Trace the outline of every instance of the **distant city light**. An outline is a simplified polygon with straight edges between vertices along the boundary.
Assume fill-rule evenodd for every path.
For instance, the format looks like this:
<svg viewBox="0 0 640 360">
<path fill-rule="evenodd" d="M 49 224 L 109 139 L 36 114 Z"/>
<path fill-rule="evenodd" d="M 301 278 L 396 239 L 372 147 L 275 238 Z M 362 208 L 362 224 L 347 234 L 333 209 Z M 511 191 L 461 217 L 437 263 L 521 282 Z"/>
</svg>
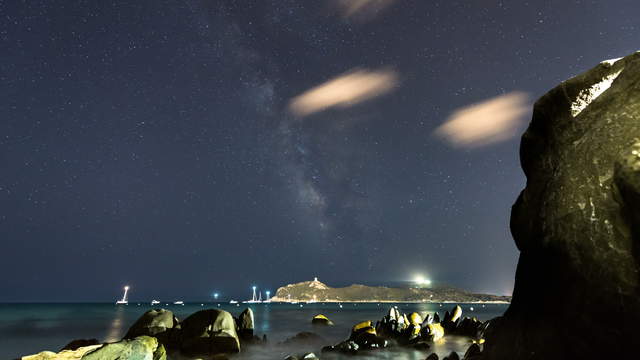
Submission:
<svg viewBox="0 0 640 360">
<path fill-rule="evenodd" d="M 214 299 L 218 299 L 219 295 L 218 293 L 214 293 L 213 295 Z"/>
<path fill-rule="evenodd" d="M 414 281 L 417 285 L 424 286 L 430 286 L 431 284 L 431 280 L 421 275 L 417 275 L 414 279 Z"/>
</svg>

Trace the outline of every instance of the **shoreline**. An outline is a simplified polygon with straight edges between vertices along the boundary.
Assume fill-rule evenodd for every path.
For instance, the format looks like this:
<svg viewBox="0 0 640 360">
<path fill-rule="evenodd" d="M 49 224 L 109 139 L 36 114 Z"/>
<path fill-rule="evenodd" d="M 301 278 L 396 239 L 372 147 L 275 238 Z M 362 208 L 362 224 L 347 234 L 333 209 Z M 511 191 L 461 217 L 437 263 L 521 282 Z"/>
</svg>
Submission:
<svg viewBox="0 0 640 360">
<path fill-rule="evenodd" d="M 454 304 L 452 303 L 461 304 L 510 304 L 510 301 L 493 300 L 483 301 L 454 301 L 450 300 L 442 301 L 414 301 L 416 300 L 408 301 L 386 300 L 349 300 L 345 301 L 335 300 L 315 301 L 308 303 L 308 300 L 288 300 L 284 301 L 278 300 L 272 300 L 266 303 L 294 304 L 299 303 L 299 304 L 329 303 L 386 303 L 384 304 L 393 303 L 420 304 Z"/>
</svg>

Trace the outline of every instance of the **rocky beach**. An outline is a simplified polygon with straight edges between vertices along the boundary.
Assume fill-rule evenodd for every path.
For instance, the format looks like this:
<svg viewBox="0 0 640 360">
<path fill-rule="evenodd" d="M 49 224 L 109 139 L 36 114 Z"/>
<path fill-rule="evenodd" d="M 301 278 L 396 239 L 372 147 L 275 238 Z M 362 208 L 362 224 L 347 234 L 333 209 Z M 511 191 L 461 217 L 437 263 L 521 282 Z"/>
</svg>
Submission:
<svg viewBox="0 0 640 360">
<path fill-rule="evenodd" d="M 71 341 L 59 351 L 44 351 L 33 355 L 23 356 L 21 360 L 74 360 L 79 359 L 98 360 L 151 359 L 155 360 L 222 359 L 241 355 L 246 352 L 255 354 L 266 348 L 280 347 L 292 353 L 286 354 L 285 359 L 336 359 L 358 355 L 365 358 L 379 352 L 392 357 L 411 351 L 432 359 L 439 358 L 432 348 L 452 338 L 463 346 L 464 353 L 451 352 L 445 359 L 476 359 L 482 348 L 485 333 L 492 323 L 463 315 L 462 306 L 456 305 L 444 313 L 423 311 L 419 312 L 404 313 L 396 306 L 390 307 L 386 315 L 377 320 L 366 320 L 350 325 L 350 333 L 344 334 L 344 340 L 330 344 L 324 337 L 318 334 L 323 328 L 335 326 L 333 320 L 324 314 L 317 314 L 308 320 L 316 331 L 301 331 L 285 340 L 273 343 L 264 335 L 258 334 L 255 328 L 256 320 L 250 307 L 234 316 L 228 311 L 213 309 L 204 309 L 179 320 L 172 311 L 165 309 L 154 309 L 146 312 L 130 326 L 121 340 L 101 344 L 95 339 L 79 339 Z"/>
</svg>

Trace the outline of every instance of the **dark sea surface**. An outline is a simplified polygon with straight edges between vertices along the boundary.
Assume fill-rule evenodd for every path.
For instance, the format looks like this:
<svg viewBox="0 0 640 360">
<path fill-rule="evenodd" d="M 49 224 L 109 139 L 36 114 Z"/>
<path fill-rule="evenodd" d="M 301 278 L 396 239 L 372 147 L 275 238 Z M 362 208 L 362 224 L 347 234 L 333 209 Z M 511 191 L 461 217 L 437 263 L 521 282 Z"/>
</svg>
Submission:
<svg viewBox="0 0 640 360">
<path fill-rule="evenodd" d="M 267 334 L 269 346 L 256 348 L 244 348 L 242 353 L 232 358 L 239 359 L 282 359 L 291 353 L 320 352 L 317 348 L 300 347 L 296 348 L 279 346 L 278 343 L 302 331 L 312 331 L 327 339 L 327 346 L 348 338 L 352 326 L 356 323 L 367 320 L 377 321 L 385 315 L 390 307 L 395 305 L 403 312 L 423 311 L 443 313 L 455 304 L 356 303 L 344 303 L 340 305 L 335 303 L 293 304 L 241 304 L 235 305 L 224 303 L 188 303 L 181 305 L 162 303 L 153 307 L 148 303 L 131 303 L 127 306 L 97 303 L 75 304 L 0 304 L 0 359 L 12 359 L 46 350 L 57 351 L 72 340 L 95 338 L 104 342 L 120 340 L 136 319 L 149 309 L 162 307 L 173 311 L 180 320 L 197 311 L 208 308 L 224 309 L 236 316 L 247 307 L 251 307 L 255 315 L 256 335 Z M 462 356 L 470 344 L 466 338 L 447 337 L 445 341 L 437 344 L 429 351 L 400 350 L 378 351 L 357 359 L 424 359 L 431 351 L 443 356 L 455 350 Z M 500 315 L 506 310 L 507 304 L 461 304 L 464 316 L 476 317 L 484 321 Z M 319 312 L 327 316 L 337 325 L 331 327 L 320 327 L 311 325 L 311 318 Z"/>
</svg>

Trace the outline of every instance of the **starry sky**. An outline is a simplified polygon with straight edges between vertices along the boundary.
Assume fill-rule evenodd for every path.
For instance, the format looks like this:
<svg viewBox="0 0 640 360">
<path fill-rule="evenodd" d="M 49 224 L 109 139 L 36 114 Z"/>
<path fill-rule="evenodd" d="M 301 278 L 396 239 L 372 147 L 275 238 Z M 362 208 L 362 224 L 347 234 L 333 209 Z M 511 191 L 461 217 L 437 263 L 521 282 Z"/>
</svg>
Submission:
<svg viewBox="0 0 640 360">
<path fill-rule="evenodd" d="M 518 159 L 519 136 L 529 120 L 533 101 L 561 81 L 586 70 L 603 60 L 623 56 L 639 49 L 640 30 L 637 19 L 640 3 L 635 0 L 579 1 L 417 1 L 403 0 L 119 1 L 28 1 L 0 1 L 0 242 L 0 301 L 114 301 L 125 284 L 132 285 L 131 299 L 208 299 L 215 290 L 224 298 L 249 298 L 251 285 L 274 292 L 279 285 L 318 278 L 329 285 L 402 283 L 421 273 L 435 282 L 481 292 L 511 294 L 518 253 L 508 230 L 510 208 L 525 181 Z"/>
</svg>

